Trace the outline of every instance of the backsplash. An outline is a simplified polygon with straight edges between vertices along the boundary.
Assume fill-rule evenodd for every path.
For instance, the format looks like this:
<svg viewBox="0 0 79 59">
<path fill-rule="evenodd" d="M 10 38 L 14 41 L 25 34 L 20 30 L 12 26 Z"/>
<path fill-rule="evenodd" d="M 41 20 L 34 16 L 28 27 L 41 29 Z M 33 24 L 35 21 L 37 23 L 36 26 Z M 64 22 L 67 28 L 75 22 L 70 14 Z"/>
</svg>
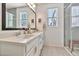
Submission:
<svg viewBox="0 0 79 59">
<path fill-rule="evenodd" d="M 0 38 L 11 37 L 9 36 L 13 36 L 19 31 L 0 31 Z"/>
</svg>

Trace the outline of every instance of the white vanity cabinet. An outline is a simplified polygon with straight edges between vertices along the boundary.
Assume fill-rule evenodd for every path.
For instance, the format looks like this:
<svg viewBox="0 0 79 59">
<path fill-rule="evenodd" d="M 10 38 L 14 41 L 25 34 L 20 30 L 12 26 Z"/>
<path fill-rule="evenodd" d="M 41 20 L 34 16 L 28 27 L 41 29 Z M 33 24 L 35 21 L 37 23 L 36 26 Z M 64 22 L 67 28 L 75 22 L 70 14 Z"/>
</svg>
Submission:
<svg viewBox="0 0 79 59">
<path fill-rule="evenodd" d="M 25 45 L 24 44 L 20 44 L 9 42 L 0 42 L 0 56 L 24 56 L 25 54 Z"/>
<path fill-rule="evenodd" d="M 38 39 L 39 37 L 38 42 L 38 54 L 36 55 L 40 55 L 44 44 L 43 34 L 39 35 Z"/>
<path fill-rule="evenodd" d="M 28 48 L 25 48 L 30 51 L 28 53 L 27 56 L 39 56 L 43 47 L 43 35 L 42 34 L 38 36 L 36 38 L 34 38 L 34 44 L 33 41 L 32 42 L 29 42 L 29 44 L 27 44 Z M 30 44 L 30 45 L 29 45 Z M 29 49 L 28 49 L 29 48 Z"/>
<path fill-rule="evenodd" d="M 0 41 L 0 55 L 3 56 L 39 56 L 41 52 L 41 50 L 43 46 L 43 40 L 44 42 L 42 33 L 38 34 L 40 35 L 35 36 L 31 39 L 32 40 L 29 39 L 24 39 L 26 40 L 30 40 L 31 41 L 26 42 L 28 43 L 22 43 L 24 42 L 20 43 L 14 42 Z"/>
<path fill-rule="evenodd" d="M 28 52 L 26 56 L 35 56 L 36 51 L 36 47 L 32 47 L 30 51 L 29 50 L 29 54 Z"/>
<path fill-rule="evenodd" d="M 35 55 L 37 51 L 37 46 L 38 42 L 37 44 L 38 40 L 38 36 L 37 38 L 35 38 L 31 41 L 26 44 L 26 56 L 35 56 Z"/>
</svg>

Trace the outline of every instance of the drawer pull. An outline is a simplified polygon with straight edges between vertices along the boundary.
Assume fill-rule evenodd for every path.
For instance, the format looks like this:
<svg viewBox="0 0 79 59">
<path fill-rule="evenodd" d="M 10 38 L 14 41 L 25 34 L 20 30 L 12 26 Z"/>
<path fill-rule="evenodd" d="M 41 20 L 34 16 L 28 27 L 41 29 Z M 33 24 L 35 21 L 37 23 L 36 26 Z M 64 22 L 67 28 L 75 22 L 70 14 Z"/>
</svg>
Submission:
<svg viewBox="0 0 79 59">
<path fill-rule="evenodd" d="M 36 53 L 37 49 L 37 47 L 35 47 L 34 55 Z"/>
</svg>

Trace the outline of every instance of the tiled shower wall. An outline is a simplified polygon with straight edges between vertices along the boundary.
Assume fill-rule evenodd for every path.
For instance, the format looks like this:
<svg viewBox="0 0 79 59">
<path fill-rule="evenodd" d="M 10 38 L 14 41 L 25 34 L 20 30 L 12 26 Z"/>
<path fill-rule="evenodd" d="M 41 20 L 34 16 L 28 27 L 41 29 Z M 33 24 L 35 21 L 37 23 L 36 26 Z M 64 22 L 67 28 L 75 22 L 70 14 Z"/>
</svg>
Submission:
<svg viewBox="0 0 79 59">
<path fill-rule="evenodd" d="M 65 46 L 68 46 L 68 41 L 70 40 L 79 40 L 79 27 L 77 27 L 71 28 L 71 21 L 72 23 L 71 18 L 71 14 L 70 16 L 71 12 L 71 7 L 74 6 L 79 6 L 79 4 L 77 3 L 73 3 L 72 5 L 66 8 L 65 9 Z M 75 47 L 77 47 L 78 48 L 76 44 Z M 71 34 L 71 32 L 72 32 L 72 33 Z M 71 39 L 71 38 L 72 38 L 73 39 Z"/>
</svg>

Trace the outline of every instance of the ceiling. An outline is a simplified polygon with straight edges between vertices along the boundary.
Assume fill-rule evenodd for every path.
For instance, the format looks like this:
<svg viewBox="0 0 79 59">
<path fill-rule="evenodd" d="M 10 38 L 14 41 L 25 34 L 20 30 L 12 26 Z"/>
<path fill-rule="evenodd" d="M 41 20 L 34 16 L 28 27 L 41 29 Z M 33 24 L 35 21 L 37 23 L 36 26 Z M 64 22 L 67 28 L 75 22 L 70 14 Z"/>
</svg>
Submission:
<svg viewBox="0 0 79 59">
<path fill-rule="evenodd" d="M 6 3 L 6 8 L 9 8 L 7 9 L 11 8 L 15 8 L 24 6 L 28 6 L 27 5 L 26 3 Z"/>
</svg>

